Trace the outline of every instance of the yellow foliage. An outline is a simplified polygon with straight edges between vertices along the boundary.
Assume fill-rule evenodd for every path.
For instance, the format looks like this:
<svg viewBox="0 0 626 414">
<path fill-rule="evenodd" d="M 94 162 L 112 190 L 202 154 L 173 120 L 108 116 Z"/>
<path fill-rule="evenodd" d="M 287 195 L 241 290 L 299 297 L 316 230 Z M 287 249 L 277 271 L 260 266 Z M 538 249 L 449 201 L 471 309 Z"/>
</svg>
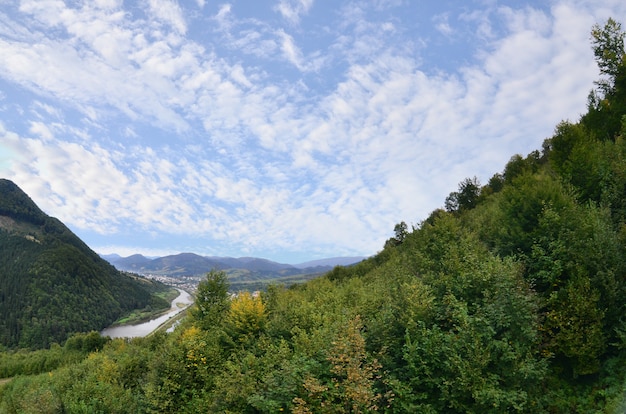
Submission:
<svg viewBox="0 0 626 414">
<path fill-rule="evenodd" d="M 107 383 L 116 384 L 118 383 L 120 375 L 120 370 L 118 365 L 116 361 L 105 355 L 100 357 L 98 362 L 99 366 L 98 381 Z"/>
<path fill-rule="evenodd" d="M 361 333 L 363 325 L 360 316 L 358 315 L 353 319 L 349 321 L 345 330 L 339 334 L 337 340 L 332 343 L 333 347 L 328 359 L 332 363 L 331 370 L 334 375 L 333 381 L 336 387 L 343 389 L 340 395 L 344 400 L 344 404 L 350 408 L 350 412 L 355 413 L 377 411 L 376 403 L 380 400 L 381 396 L 373 391 L 374 380 L 378 378 L 378 371 L 382 366 L 376 359 L 370 360 L 365 349 L 365 340 Z"/>
<path fill-rule="evenodd" d="M 378 404 L 383 396 L 374 391 L 374 382 L 380 378 L 379 373 L 382 365 L 375 359 L 370 358 L 366 350 L 364 337 L 361 332 L 363 328 L 361 317 L 357 315 L 346 323 L 333 342 L 327 359 L 331 364 L 332 384 L 323 384 L 318 379 L 308 375 L 304 380 L 303 387 L 309 393 L 305 398 L 297 397 L 292 400 L 294 406 L 292 410 L 293 414 L 320 413 L 361 413 L 378 411 Z"/>
<path fill-rule="evenodd" d="M 191 326 L 191 327 L 187 329 L 182 333 L 181 337 L 182 343 L 195 340 L 199 337 L 200 333 L 200 329 L 199 328 L 195 326 Z"/>
<path fill-rule="evenodd" d="M 197 368 L 201 366 L 206 366 L 208 361 L 207 357 L 205 353 L 207 344 L 202 335 L 202 331 L 197 326 L 191 326 L 182 333 L 181 337 L 181 341 L 184 351 L 185 349 L 186 367 L 189 368 Z"/>
<path fill-rule="evenodd" d="M 245 335 L 250 334 L 255 334 L 259 332 L 264 328 L 267 318 L 265 306 L 260 296 L 251 294 L 248 292 L 242 292 L 232 300 L 229 312 L 229 322 L 232 328 L 236 333 Z"/>
</svg>

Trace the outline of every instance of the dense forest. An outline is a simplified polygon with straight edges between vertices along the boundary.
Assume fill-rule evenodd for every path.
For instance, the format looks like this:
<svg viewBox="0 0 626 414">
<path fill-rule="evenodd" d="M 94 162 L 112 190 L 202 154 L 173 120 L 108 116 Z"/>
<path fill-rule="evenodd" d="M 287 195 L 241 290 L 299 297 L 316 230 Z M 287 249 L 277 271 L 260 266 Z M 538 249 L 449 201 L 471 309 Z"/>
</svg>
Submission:
<svg viewBox="0 0 626 414">
<path fill-rule="evenodd" d="M 483 186 L 476 178 L 464 179 L 445 201 L 446 205 L 415 226 L 400 222 L 380 253 L 352 267 L 338 267 L 324 276 L 291 288 L 271 287 L 258 296 L 245 293 L 229 297 L 227 278 L 219 271 L 210 272 L 199 285 L 195 308 L 173 333 L 132 340 L 98 340 L 96 335 L 83 334 L 70 338 L 66 344 L 31 354 L 40 364 L 32 368 L 23 352 L 6 353 L 1 365 L 15 367 L 3 376 L 16 376 L 0 388 L 0 411 L 11 413 L 34 412 L 109 412 L 354 413 L 376 411 L 395 413 L 577 413 L 626 411 L 626 212 L 626 62 L 621 24 L 611 20 L 592 29 L 592 45 L 602 75 L 588 101 L 588 110 L 576 123 L 562 122 L 540 150 L 513 158 Z"/>
<path fill-rule="evenodd" d="M 47 348 L 53 343 L 62 343 L 73 333 L 102 329 L 133 309 L 150 308 L 169 308 L 169 302 L 153 294 L 168 288 L 164 285 L 119 272 L 95 253 L 58 220 L 43 213 L 19 187 L 9 180 L 0 179 L 0 316 L 0 348 Z"/>
</svg>

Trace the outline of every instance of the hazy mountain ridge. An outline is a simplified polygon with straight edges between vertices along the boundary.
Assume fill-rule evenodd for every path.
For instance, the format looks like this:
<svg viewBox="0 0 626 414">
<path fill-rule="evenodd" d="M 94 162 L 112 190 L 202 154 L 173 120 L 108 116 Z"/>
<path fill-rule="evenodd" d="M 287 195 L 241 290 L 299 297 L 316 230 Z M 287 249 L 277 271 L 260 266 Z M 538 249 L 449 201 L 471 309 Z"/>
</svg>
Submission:
<svg viewBox="0 0 626 414">
<path fill-rule="evenodd" d="M 121 270 L 147 274 L 154 274 L 172 276 L 195 276 L 204 274 L 212 270 L 224 270 L 229 271 L 244 270 L 257 276 L 275 277 L 288 276 L 299 274 L 317 274 L 332 270 L 337 265 L 347 266 L 358 262 L 364 259 L 363 257 L 339 257 L 322 259 L 293 265 L 276 262 L 261 258 L 251 257 L 243 257 L 237 258 L 229 257 L 203 256 L 192 253 L 180 253 L 151 259 L 139 254 L 135 254 L 127 257 L 121 257 L 117 254 L 101 256 L 117 268 Z"/>
<path fill-rule="evenodd" d="M 350 256 L 348 257 L 334 257 L 328 258 L 309 261 L 293 265 L 294 267 L 301 268 L 328 267 L 343 266 L 347 266 L 352 265 L 361 261 L 365 259 L 365 257 L 359 256 Z"/>
</svg>

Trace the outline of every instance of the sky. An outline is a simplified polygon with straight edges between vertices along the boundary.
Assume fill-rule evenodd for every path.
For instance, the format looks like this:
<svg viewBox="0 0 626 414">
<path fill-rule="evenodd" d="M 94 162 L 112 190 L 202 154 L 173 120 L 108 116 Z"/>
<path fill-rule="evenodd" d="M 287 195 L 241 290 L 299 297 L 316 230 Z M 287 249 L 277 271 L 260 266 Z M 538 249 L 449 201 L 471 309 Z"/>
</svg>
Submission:
<svg viewBox="0 0 626 414">
<path fill-rule="evenodd" d="M 590 45 L 590 27 L 611 17 L 624 23 L 626 4 L 623 0 L 466 1 L 450 0 L 249 0 L 243 1 L 183 0 L 0 0 L 0 177 L 12 180 L 46 213 L 61 220 L 96 252 L 106 254 L 161 256 L 186 251 L 208 256 L 252 256 L 293 264 L 327 257 L 372 255 L 380 251 L 400 220 L 417 227 L 465 178 L 477 177 L 482 184 L 501 171 L 512 156 L 537 150 L 561 120 L 577 121 L 586 108 L 587 96 L 600 76 Z"/>
</svg>

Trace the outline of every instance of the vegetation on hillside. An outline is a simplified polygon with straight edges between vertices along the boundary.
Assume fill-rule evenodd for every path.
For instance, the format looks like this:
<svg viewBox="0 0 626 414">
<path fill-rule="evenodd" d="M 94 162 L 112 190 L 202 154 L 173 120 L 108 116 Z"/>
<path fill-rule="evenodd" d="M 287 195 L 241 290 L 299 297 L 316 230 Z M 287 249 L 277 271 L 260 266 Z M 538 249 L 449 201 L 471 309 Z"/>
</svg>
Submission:
<svg viewBox="0 0 626 414">
<path fill-rule="evenodd" d="M 58 220 L 43 213 L 28 196 L 9 180 L 0 180 L 0 295 L 0 348 L 25 348 L 36 349 L 49 347 L 52 343 L 62 343 L 73 333 L 102 329 L 133 309 L 160 309 L 169 307 L 169 302 L 153 294 L 168 289 L 164 285 L 119 272 L 95 253 Z"/>
<path fill-rule="evenodd" d="M 623 412 L 626 408 L 626 327 L 624 318 L 626 299 L 626 63 L 621 25 L 612 20 L 592 30 L 592 43 L 603 76 L 589 100 L 588 112 L 576 123 L 562 122 L 538 152 L 515 157 L 483 186 L 474 178 L 464 180 L 445 202 L 445 209 L 436 210 L 418 226 L 397 225 L 381 253 L 349 268 L 337 267 L 327 275 L 292 288 L 272 287 L 260 296 L 245 294 L 230 298 L 224 272 L 212 271 L 200 284 L 195 308 L 174 333 L 127 341 L 111 340 L 79 362 L 62 364 L 54 371 L 16 377 L 0 388 L 0 412 L 109 412 L 358 413 L 376 411 L 395 413 L 536 413 Z M 48 352 L 66 351 L 66 345 Z"/>
</svg>

